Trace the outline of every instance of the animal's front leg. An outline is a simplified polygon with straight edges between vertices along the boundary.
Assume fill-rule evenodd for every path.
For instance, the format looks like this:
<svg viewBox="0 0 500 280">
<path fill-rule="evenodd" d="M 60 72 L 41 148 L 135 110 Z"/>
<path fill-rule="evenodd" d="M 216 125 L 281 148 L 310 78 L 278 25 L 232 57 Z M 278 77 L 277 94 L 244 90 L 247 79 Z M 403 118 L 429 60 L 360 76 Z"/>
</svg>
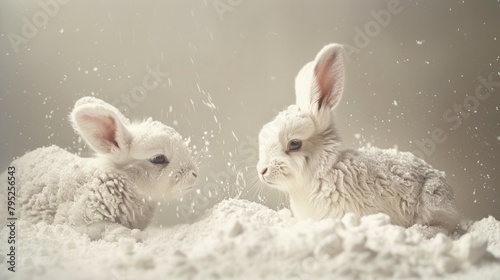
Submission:
<svg viewBox="0 0 500 280">
<path fill-rule="evenodd" d="M 92 241 L 102 239 L 109 242 L 113 242 L 118 240 L 121 238 L 133 238 L 137 241 L 143 241 L 146 237 L 146 233 L 138 229 L 130 229 L 120 224 L 107 221 L 99 221 L 80 228 L 81 232 L 87 234 Z"/>
</svg>

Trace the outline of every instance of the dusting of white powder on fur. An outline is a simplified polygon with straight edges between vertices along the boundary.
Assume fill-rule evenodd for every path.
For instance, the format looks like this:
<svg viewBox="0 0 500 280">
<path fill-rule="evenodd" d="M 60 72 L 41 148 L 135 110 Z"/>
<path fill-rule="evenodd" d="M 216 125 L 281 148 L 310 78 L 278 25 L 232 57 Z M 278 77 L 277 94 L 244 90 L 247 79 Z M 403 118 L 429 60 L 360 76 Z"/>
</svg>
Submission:
<svg viewBox="0 0 500 280">
<path fill-rule="evenodd" d="M 103 240 L 91 242 L 87 236 L 79 234 L 66 225 L 31 224 L 23 221 L 18 222 L 18 272 L 9 274 L 5 268 L 6 258 L 6 246 L 0 246 L 0 279 L 162 279 L 166 277 L 188 279 L 238 278 L 253 279 L 331 279 L 340 277 L 344 279 L 402 277 L 420 278 L 449 277 L 456 279 L 494 279 L 500 275 L 500 222 L 490 217 L 474 223 L 463 237 L 455 239 L 439 234 L 434 239 L 424 239 L 416 228 L 407 229 L 389 224 L 388 216 L 380 214 L 359 218 L 348 214 L 340 220 L 328 219 L 317 222 L 306 221 L 295 223 L 287 210 L 275 211 L 253 202 L 232 199 L 222 201 L 196 222 L 189 225 L 180 225 L 166 229 L 151 228 L 147 230 L 149 235 L 141 244 L 131 238 L 109 243 Z M 8 230 L 4 227 L 0 232 L 4 241 Z"/>
</svg>

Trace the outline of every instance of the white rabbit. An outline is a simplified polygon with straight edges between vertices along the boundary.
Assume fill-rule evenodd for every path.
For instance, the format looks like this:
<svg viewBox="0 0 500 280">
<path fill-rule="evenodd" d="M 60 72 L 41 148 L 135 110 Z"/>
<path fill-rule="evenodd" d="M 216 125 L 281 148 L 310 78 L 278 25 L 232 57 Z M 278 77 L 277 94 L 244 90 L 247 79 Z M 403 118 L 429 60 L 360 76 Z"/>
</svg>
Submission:
<svg viewBox="0 0 500 280">
<path fill-rule="evenodd" d="M 308 63 L 300 71 L 295 81 L 296 105 L 292 105 L 263 127 L 259 136 L 259 161 L 257 167 L 260 180 L 270 186 L 289 194 L 292 212 L 299 219 L 312 219 L 316 220 L 331 217 L 340 218 L 346 213 L 351 212 L 361 216 L 381 212 L 389 215 L 393 224 L 407 227 L 416 224 L 428 226 L 430 234 L 440 231 L 449 232 L 457 227 L 458 216 L 454 203 L 454 193 L 446 181 L 444 173 L 434 169 L 429 164 L 409 153 L 374 148 L 355 150 L 339 150 L 340 139 L 335 129 L 334 117 L 332 112 L 339 102 L 343 93 L 344 81 L 343 46 L 336 44 L 331 44 L 324 47 L 317 55 L 314 61 Z"/>
<path fill-rule="evenodd" d="M 144 230 L 151 221 L 158 200 L 178 197 L 190 190 L 196 182 L 198 169 L 184 140 L 175 130 L 159 122 L 149 119 L 142 122 L 132 123 L 115 108 L 101 100 L 91 97 L 84 97 L 77 101 L 70 117 L 73 127 L 86 142 L 97 154 L 92 158 L 82 158 L 55 146 L 40 148 L 30 152 L 11 163 L 16 169 L 16 213 L 19 218 L 35 223 L 43 221 L 49 224 L 68 223 L 94 240 L 102 238 L 108 239 L 132 233 L 130 229 Z M 5 172 L 2 176 L 2 192 L 8 189 L 5 185 L 7 176 Z"/>
</svg>

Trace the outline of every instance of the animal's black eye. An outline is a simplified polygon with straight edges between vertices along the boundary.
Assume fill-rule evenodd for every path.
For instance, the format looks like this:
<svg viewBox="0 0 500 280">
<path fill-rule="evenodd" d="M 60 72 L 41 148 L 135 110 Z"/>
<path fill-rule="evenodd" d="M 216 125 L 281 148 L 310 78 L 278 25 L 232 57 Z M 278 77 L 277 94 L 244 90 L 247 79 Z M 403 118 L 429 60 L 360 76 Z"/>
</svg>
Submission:
<svg viewBox="0 0 500 280">
<path fill-rule="evenodd" d="M 288 144 L 288 149 L 286 150 L 291 151 L 296 151 L 300 150 L 302 145 L 302 141 L 298 140 L 291 140 Z"/>
<path fill-rule="evenodd" d="M 162 154 L 158 154 L 149 159 L 150 162 L 154 164 L 165 164 L 169 163 L 167 158 L 166 156 Z"/>
</svg>

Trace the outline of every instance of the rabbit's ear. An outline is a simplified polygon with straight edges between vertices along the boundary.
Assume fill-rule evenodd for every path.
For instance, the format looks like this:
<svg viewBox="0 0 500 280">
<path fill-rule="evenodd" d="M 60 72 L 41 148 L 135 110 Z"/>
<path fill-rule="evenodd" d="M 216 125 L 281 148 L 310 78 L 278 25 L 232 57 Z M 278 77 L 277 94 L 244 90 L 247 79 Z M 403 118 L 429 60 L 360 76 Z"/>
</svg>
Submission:
<svg viewBox="0 0 500 280">
<path fill-rule="evenodd" d="M 308 108 L 314 111 L 318 111 L 322 108 L 334 109 L 337 106 L 342 96 L 344 85 L 344 72 L 343 49 L 342 45 L 336 44 L 331 44 L 324 47 L 317 55 L 314 61 L 305 65 L 299 73 L 296 80 L 296 87 L 297 105 L 303 108 Z"/>
<path fill-rule="evenodd" d="M 97 152 L 103 154 L 115 154 L 121 152 L 128 151 L 131 138 L 131 134 L 127 129 L 124 122 L 129 122 L 116 108 L 98 99 L 87 100 L 87 98 L 82 103 L 83 98 L 76 103 L 76 104 L 70 116 L 74 128 L 87 143 Z"/>
<path fill-rule="evenodd" d="M 311 61 L 304 66 L 299 72 L 295 80 L 296 104 L 296 105 L 305 110 L 309 110 L 311 103 L 311 87 L 313 79 L 313 75 L 314 61 Z"/>
</svg>

